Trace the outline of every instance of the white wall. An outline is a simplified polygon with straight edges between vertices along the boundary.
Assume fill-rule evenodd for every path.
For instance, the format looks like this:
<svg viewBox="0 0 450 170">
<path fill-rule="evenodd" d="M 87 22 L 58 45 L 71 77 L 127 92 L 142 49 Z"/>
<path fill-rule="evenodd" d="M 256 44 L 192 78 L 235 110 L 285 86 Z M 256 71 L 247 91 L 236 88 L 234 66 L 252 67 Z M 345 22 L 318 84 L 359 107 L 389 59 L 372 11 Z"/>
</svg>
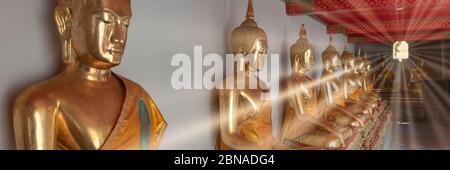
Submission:
<svg viewBox="0 0 450 170">
<path fill-rule="evenodd" d="M 153 97 L 169 124 L 160 149 L 213 149 L 217 134 L 213 124 L 217 114 L 217 97 L 215 91 L 203 90 L 184 90 L 178 91 L 173 89 L 170 82 L 171 75 L 176 68 L 170 66 L 171 59 L 174 54 L 183 53 L 193 56 L 193 46 L 198 45 L 203 46 L 203 54 L 213 53 L 224 54 L 230 51 L 229 44 L 231 31 L 241 23 L 245 14 L 247 2 L 242 0 L 133 0 L 133 17 L 125 57 L 122 65 L 114 70 L 120 74 L 141 84 Z M 60 61 L 59 52 L 59 43 L 53 26 L 52 13 L 54 5 L 53 0 L 42 0 L 38 1 L 24 0 L 1 0 L 0 5 L 0 20 L 3 24 L 0 28 L 0 93 L 0 149 L 14 149 L 11 119 L 12 105 L 15 97 L 21 89 L 39 81 L 48 78 L 57 73 Z M 289 48 L 298 38 L 299 27 L 302 22 L 306 25 L 310 41 L 315 48 L 319 66 L 322 52 L 328 44 L 328 39 L 324 25 L 306 16 L 300 16 L 290 17 L 285 14 L 285 7 L 281 1 L 271 0 L 255 0 L 256 19 L 261 28 L 265 29 L 269 39 L 269 49 L 272 54 L 280 54 L 282 61 L 283 74 L 287 75 L 290 67 L 288 53 Z M 273 115 L 274 127 L 280 127 L 282 112 L 281 103 L 275 101 Z M 335 36 L 335 45 L 341 51 L 346 38 L 342 36 Z M 313 74 L 315 78 L 320 75 L 320 71 Z M 277 132 L 278 128 L 273 129 Z"/>
</svg>

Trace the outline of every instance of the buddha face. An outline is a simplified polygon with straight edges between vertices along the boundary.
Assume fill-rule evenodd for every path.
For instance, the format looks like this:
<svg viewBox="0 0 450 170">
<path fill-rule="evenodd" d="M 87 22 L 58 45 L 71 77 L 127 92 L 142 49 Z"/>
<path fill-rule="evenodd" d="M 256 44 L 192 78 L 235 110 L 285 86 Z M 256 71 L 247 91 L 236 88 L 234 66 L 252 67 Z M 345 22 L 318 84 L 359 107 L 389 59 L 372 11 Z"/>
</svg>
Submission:
<svg viewBox="0 0 450 170">
<path fill-rule="evenodd" d="M 315 63 L 315 57 L 312 50 L 311 49 L 307 49 L 303 54 L 295 54 L 294 57 L 293 61 L 290 62 L 293 62 L 293 68 L 291 68 L 295 71 L 310 71 Z"/>
<path fill-rule="evenodd" d="M 336 71 L 338 70 L 340 65 L 341 65 L 341 61 L 339 59 L 338 55 L 333 55 L 330 60 L 330 68 L 332 71 Z"/>
<path fill-rule="evenodd" d="M 132 15 L 131 10 L 130 0 L 87 0 L 83 8 L 81 8 L 79 16 L 78 24 L 72 24 L 70 35 L 73 46 L 80 62 L 97 68 L 108 68 L 120 65 L 126 44 L 128 27 L 130 23 L 131 15 Z"/>
<path fill-rule="evenodd" d="M 252 49 L 250 50 L 250 54 L 252 55 L 248 55 L 249 58 L 247 59 L 249 62 L 251 69 L 258 71 L 262 70 L 265 65 L 265 64 L 267 57 L 267 41 L 263 39 L 257 39 L 254 44 Z"/>
<path fill-rule="evenodd" d="M 314 64 L 315 64 L 315 57 L 313 51 L 311 49 L 307 49 L 309 50 L 305 51 L 304 56 L 304 60 L 303 62 L 304 66 L 303 66 L 305 70 L 310 70 L 312 69 Z"/>
</svg>

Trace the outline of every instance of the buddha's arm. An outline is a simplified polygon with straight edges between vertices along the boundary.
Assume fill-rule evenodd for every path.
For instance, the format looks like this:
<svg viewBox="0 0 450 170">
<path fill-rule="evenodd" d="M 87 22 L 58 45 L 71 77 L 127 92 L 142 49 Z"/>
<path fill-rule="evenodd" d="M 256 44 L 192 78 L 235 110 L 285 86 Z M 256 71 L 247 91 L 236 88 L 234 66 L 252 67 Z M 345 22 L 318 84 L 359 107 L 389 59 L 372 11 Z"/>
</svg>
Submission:
<svg viewBox="0 0 450 170">
<path fill-rule="evenodd" d="M 288 85 L 289 93 L 292 94 L 290 98 L 289 97 L 289 101 L 293 109 L 294 109 L 295 115 L 297 115 L 297 117 L 301 117 L 304 114 L 303 111 L 301 103 L 302 101 L 302 97 L 300 93 L 301 93 L 298 87 L 296 88 L 294 84 L 290 83 L 288 83 Z"/>
<path fill-rule="evenodd" d="M 324 100 L 326 100 L 327 109 L 325 111 L 335 110 L 338 111 L 338 112 L 348 116 L 354 117 L 353 113 L 350 112 L 345 109 L 344 109 L 339 105 L 334 102 L 333 89 L 333 84 L 326 82 L 324 87 L 323 85 L 321 89 L 325 90 L 324 91 L 322 95 L 324 95 Z"/>
<path fill-rule="evenodd" d="M 254 100 L 254 99 L 251 98 L 246 92 L 242 91 L 241 90 L 240 94 L 243 98 L 244 99 L 249 103 L 250 103 L 250 107 L 243 108 L 245 109 L 251 110 L 253 114 L 251 115 L 255 116 L 256 116 L 256 115 L 259 111 L 259 107 Z M 248 112 L 247 110 L 245 111 Z"/>
<path fill-rule="evenodd" d="M 17 149 L 22 150 L 51 150 L 56 149 L 56 114 L 59 106 L 52 106 L 45 102 L 35 101 L 31 101 L 27 99 L 22 96 L 20 96 L 16 101 L 14 108 L 14 112 L 13 116 L 15 136 L 16 141 Z"/>
<path fill-rule="evenodd" d="M 231 135 L 237 132 L 238 124 L 238 114 L 237 116 L 238 111 L 239 91 L 234 89 L 229 90 L 227 89 L 223 89 L 225 90 L 220 90 L 220 97 L 219 101 L 220 127 L 222 135 L 226 134 Z"/>
<path fill-rule="evenodd" d="M 329 105 L 333 105 L 334 102 L 333 97 L 333 93 L 332 95 L 333 89 L 332 84 L 328 82 L 325 82 L 325 85 L 321 87 L 322 94 L 321 94 L 326 103 L 325 104 Z"/>
</svg>

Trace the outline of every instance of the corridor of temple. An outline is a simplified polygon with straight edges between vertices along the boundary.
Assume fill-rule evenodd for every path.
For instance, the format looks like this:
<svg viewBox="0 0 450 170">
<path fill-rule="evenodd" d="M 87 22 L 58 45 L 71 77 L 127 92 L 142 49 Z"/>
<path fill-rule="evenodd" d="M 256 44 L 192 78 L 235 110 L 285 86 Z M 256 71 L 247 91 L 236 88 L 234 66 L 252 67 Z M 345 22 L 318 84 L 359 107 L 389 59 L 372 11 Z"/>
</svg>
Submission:
<svg viewBox="0 0 450 170">
<path fill-rule="evenodd" d="M 286 6 L 287 14 L 292 16 L 309 15 L 327 25 L 328 34 L 343 34 L 347 36 L 349 43 L 355 43 L 355 52 L 360 50 L 368 55 L 373 64 L 374 73 L 378 76 L 378 84 L 375 84 L 375 89 L 389 104 L 393 116 L 392 125 L 386 138 L 384 149 L 450 149 L 450 114 L 449 110 L 450 96 L 449 78 L 450 74 L 450 13 L 448 9 L 450 1 L 444 0 L 348 0 L 341 1 L 327 0 L 314 0 L 310 1 L 294 0 L 286 0 Z"/>
</svg>

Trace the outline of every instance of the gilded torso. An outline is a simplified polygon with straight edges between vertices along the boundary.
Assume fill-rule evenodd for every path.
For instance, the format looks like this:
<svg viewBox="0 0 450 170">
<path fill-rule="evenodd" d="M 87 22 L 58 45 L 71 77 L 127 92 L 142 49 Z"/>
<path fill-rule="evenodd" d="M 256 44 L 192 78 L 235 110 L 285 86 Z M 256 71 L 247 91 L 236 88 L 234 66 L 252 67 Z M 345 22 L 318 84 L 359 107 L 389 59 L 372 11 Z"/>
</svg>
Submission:
<svg viewBox="0 0 450 170">
<path fill-rule="evenodd" d="M 343 88 L 345 94 L 345 98 L 348 99 L 358 101 L 360 97 L 362 88 L 360 83 L 361 79 L 360 80 L 357 74 L 344 74 L 341 78 L 341 79 L 343 83 L 342 89 Z"/>
<path fill-rule="evenodd" d="M 323 106 L 334 104 L 340 105 L 341 106 L 345 106 L 344 94 L 342 88 L 341 90 L 341 85 L 339 79 L 337 79 L 333 72 L 330 72 L 324 71 L 321 78 L 322 79 L 320 87 L 319 100 L 320 105 Z"/>
<path fill-rule="evenodd" d="M 16 114 L 28 114 L 26 115 L 14 115 L 17 117 L 32 118 L 41 120 L 35 120 L 36 128 L 40 127 L 43 129 L 36 129 L 36 133 L 45 139 L 40 140 L 38 135 L 34 140 L 21 139 L 23 140 L 35 142 L 35 144 L 28 144 L 29 149 L 62 149 L 66 150 L 131 149 L 156 149 L 157 143 L 166 126 L 166 122 L 148 94 L 138 85 L 115 74 L 112 77 L 110 81 L 99 84 L 79 79 L 73 76 L 69 76 L 64 72 L 54 78 L 31 87 L 23 91 L 19 96 L 16 102 Z M 139 121 L 141 112 L 138 107 L 142 107 L 140 102 L 145 103 L 147 112 L 146 121 Z M 137 120 L 135 125 L 128 124 Z M 147 139 L 150 141 L 142 141 L 142 137 Z M 40 144 L 39 142 L 52 143 L 50 144 Z M 26 137 L 31 135 L 23 135 Z"/>
<path fill-rule="evenodd" d="M 307 114 L 314 115 L 317 111 L 317 100 L 318 100 L 315 85 L 314 87 L 313 82 L 308 76 L 304 75 L 295 74 L 290 78 L 289 83 L 288 81 L 290 88 L 289 86 L 290 91 L 295 91 L 296 95 L 300 97 L 301 103 L 299 104 L 300 108 L 299 108 L 302 113 Z M 289 107 L 293 107 L 295 105 L 291 104 L 290 103 Z"/>
</svg>

